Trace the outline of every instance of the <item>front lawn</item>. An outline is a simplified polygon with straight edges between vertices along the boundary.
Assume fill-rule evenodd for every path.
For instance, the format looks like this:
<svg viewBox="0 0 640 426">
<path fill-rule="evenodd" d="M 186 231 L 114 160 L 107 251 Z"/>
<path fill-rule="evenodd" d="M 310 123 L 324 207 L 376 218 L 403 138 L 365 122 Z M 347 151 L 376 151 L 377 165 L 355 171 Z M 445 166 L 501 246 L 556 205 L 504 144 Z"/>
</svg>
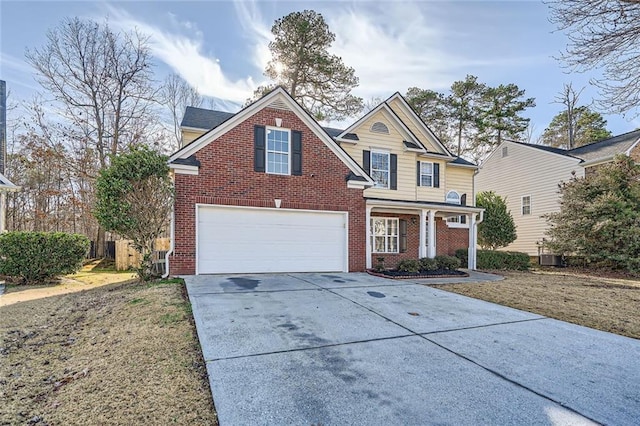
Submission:
<svg viewBox="0 0 640 426">
<path fill-rule="evenodd" d="M 83 291 L 19 301 L 0 307 L 0 424 L 85 424 L 89 425 L 158 424 L 217 424 L 216 417 L 206 376 L 206 371 L 191 318 L 190 305 L 185 297 L 182 281 L 148 285 L 125 283 L 104 285 L 105 276 L 77 276 L 71 279 L 89 281 L 100 286 L 84 285 Z M 10 288 L 10 292 L 1 299 L 30 289 Z"/>
<path fill-rule="evenodd" d="M 551 271 L 517 272 L 498 272 L 506 278 L 497 282 L 433 285 L 433 287 L 527 311 L 553 318 L 609 332 L 640 339 L 640 280 L 599 277 L 555 270 Z"/>
</svg>

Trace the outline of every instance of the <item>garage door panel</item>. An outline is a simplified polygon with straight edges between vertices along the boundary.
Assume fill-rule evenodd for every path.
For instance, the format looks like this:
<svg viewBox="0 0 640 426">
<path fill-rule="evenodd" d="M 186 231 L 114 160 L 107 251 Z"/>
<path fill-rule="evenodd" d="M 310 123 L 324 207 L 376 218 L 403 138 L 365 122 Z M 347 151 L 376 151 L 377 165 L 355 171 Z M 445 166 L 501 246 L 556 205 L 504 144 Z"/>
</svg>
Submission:
<svg viewBox="0 0 640 426">
<path fill-rule="evenodd" d="M 297 211 L 274 209 L 254 209 L 200 206 L 198 213 L 198 245 L 197 249 L 198 273 L 291 272 L 299 272 L 312 271 L 317 272 L 346 270 L 346 214 L 333 212 Z"/>
</svg>

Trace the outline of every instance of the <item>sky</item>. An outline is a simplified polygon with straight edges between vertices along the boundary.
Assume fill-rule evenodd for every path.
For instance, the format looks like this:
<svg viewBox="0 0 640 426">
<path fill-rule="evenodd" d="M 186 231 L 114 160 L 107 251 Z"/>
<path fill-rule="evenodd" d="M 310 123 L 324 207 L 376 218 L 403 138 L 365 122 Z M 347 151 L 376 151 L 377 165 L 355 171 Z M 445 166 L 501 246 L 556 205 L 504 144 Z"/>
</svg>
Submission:
<svg viewBox="0 0 640 426">
<path fill-rule="evenodd" d="M 345 64 L 354 68 L 361 84 L 352 92 L 366 100 L 389 97 L 397 91 L 404 94 L 412 86 L 446 92 L 451 83 L 471 74 L 488 85 L 515 83 L 538 105 L 523 114 L 531 119 L 534 134 L 540 134 L 563 106 L 553 102 L 565 83 L 572 83 L 575 89 L 584 87 L 579 103 L 589 105 L 598 92 L 588 82 L 599 74 L 576 73 L 566 69 L 555 59 L 565 47 L 566 37 L 548 22 L 548 7 L 540 1 L 324 1 L 320 2 L 284 1 L 129 1 L 111 2 L 97 1 L 45 2 L 0 0 L 0 79 L 5 80 L 14 100 L 28 99 L 41 90 L 30 67 L 24 60 L 25 49 L 44 46 L 47 30 L 55 27 L 66 17 L 80 17 L 109 22 L 112 27 L 128 31 L 136 29 L 148 35 L 155 62 L 155 76 L 159 81 L 172 72 L 177 73 L 204 95 L 215 98 L 215 108 L 235 112 L 259 84 L 265 83 L 263 71 L 269 57 L 270 28 L 275 20 L 291 12 L 309 9 L 322 13 L 337 39 L 329 51 L 342 57 Z M 618 115 L 605 115 L 610 130 L 616 135 L 640 127 L 640 118 L 630 120 Z"/>
</svg>

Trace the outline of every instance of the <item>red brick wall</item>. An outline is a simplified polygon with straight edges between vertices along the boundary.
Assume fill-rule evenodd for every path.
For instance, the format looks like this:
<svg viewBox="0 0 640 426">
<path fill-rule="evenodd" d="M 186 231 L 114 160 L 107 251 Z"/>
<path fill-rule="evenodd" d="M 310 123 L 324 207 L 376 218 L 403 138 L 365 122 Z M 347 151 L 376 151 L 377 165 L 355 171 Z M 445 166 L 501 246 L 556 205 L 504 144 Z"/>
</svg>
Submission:
<svg viewBox="0 0 640 426">
<path fill-rule="evenodd" d="M 376 267 L 379 257 L 384 257 L 384 264 L 386 268 L 394 268 L 401 260 L 408 259 L 419 259 L 419 250 L 420 220 L 419 215 L 408 215 L 372 212 L 371 217 L 392 217 L 407 220 L 407 251 L 404 253 L 372 253 L 372 267 Z M 454 255 L 456 250 L 462 248 L 468 248 L 468 236 L 469 232 L 468 228 L 449 228 L 442 218 L 436 218 L 436 255 Z M 411 223 L 413 218 L 416 224 Z"/>
<path fill-rule="evenodd" d="M 258 112 L 194 154 L 201 164 L 198 175 L 177 174 L 175 180 L 176 191 L 175 212 L 175 237 L 174 252 L 170 259 L 170 273 L 175 274 L 194 274 L 196 253 L 195 240 L 195 203 L 267 207 L 274 207 L 274 199 L 282 199 L 281 208 L 341 211 L 349 211 L 349 271 L 361 271 L 365 269 L 365 202 L 361 189 L 347 189 L 345 178 L 350 171 L 339 158 L 292 112 L 268 108 Z M 253 161 L 254 125 L 274 126 L 276 116 L 283 119 L 282 128 L 302 131 L 302 146 L 303 176 L 285 176 L 254 172 Z"/>
</svg>

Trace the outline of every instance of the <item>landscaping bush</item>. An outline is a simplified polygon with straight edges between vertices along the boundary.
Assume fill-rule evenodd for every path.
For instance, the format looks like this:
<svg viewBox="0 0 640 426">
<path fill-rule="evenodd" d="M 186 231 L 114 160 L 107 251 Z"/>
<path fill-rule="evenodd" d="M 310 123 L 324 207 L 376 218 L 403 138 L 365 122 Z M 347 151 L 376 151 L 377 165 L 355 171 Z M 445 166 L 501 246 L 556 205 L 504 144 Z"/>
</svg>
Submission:
<svg viewBox="0 0 640 426">
<path fill-rule="evenodd" d="M 530 263 L 530 259 L 528 254 L 520 252 L 497 251 L 487 250 L 477 250 L 477 269 L 484 269 L 525 270 L 529 269 Z M 468 262 L 468 249 L 460 249 L 456 251 L 456 257 L 464 263 Z"/>
<path fill-rule="evenodd" d="M 411 273 L 415 273 L 419 272 L 421 264 L 417 259 L 407 259 L 400 261 L 397 266 L 397 270 L 401 272 Z"/>
<path fill-rule="evenodd" d="M 457 257 L 444 255 L 440 255 L 435 257 L 434 259 L 437 263 L 438 269 L 449 270 L 454 270 L 458 269 L 461 265 L 461 261 Z"/>
<path fill-rule="evenodd" d="M 0 235 L 0 274 L 16 278 L 20 278 L 28 284 L 43 282 L 59 276 L 76 272 L 82 267 L 82 262 L 89 249 L 90 243 L 87 237 L 82 235 L 57 232 L 8 232 Z"/>
<path fill-rule="evenodd" d="M 428 271 L 434 271 L 438 269 L 438 263 L 435 258 L 430 258 L 424 257 L 426 258 L 422 258 L 418 261 L 420 261 L 421 270 Z"/>
</svg>

